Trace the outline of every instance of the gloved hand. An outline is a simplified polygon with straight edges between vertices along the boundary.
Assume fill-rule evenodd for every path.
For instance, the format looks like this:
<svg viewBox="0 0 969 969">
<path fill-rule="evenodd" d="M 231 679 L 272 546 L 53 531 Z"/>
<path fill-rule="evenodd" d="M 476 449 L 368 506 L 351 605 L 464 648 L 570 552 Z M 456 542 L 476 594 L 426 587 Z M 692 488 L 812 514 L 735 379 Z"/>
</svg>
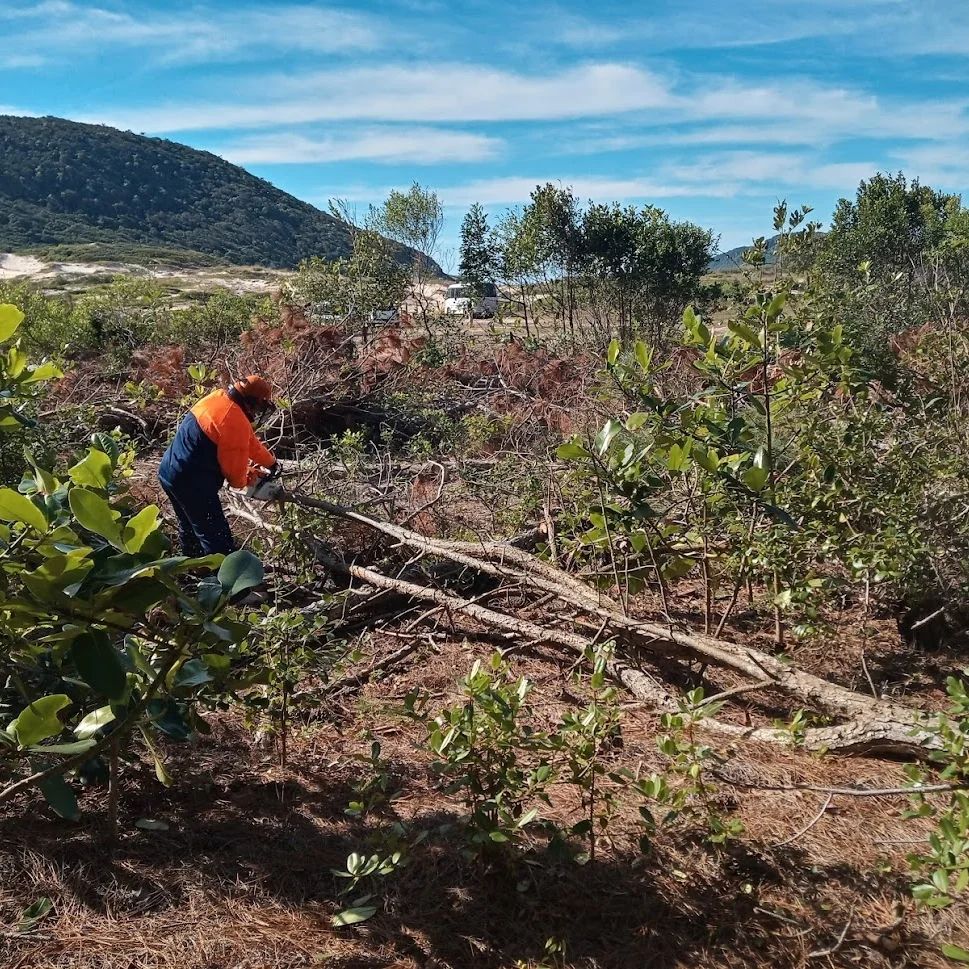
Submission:
<svg viewBox="0 0 969 969">
<path fill-rule="evenodd" d="M 267 480 L 273 480 L 280 476 L 282 470 L 278 461 L 274 461 L 271 467 L 268 469 Z"/>
</svg>

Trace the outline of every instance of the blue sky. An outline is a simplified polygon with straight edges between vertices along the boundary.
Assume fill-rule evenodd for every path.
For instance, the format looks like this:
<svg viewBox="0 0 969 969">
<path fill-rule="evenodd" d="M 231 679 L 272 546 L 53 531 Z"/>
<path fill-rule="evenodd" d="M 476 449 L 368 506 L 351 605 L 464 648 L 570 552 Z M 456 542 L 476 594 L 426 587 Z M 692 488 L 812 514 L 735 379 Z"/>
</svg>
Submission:
<svg viewBox="0 0 969 969">
<path fill-rule="evenodd" d="M 940 188 L 969 194 L 969 2 L 965 0 L 656 0 L 650 3 L 393 0 L 336 5 L 212 0 L 200 3 L 0 0 L 0 113 L 51 114 L 157 135 L 216 152 L 317 206 L 339 196 L 360 207 L 416 180 L 438 191 L 448 207 L 444 249 L 455 248 L 461 216 L 471 202 L 482 201 L 493 213 L 523 202 L 539 180 L 571 184 L 581 199 L 650 202 L 717 231 L 725 249 L 767 232 L 775 200 L 812 204 L 824 220 L 836 201 L 876 170 L 902 170 Z"/>
</svg>

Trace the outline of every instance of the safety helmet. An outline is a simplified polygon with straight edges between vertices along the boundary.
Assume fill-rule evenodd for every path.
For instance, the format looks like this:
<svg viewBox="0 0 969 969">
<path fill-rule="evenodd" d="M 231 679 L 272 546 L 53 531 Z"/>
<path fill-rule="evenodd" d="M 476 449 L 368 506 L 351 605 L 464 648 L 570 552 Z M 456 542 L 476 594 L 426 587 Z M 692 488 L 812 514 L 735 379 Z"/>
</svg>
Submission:
<svg viewBox="0 0 969 969">
<path fill-rule="evenodd" d="M 254 422 L 266 416 L 274 407 L 271 386 L 265 378 L 259 375 L 250 375 L 234 382 L 229 389 L 229 395 L 243 408 L 250 420 Z"/>
<path fill-rule="evenodd" d="M 272 403 L 272 391 L 270 385 L 266 379 L 259 375 L 250 375 L 237 381 L 233 385 L 234 389 L 243 396 L 262 404 Z"/>
</svg>

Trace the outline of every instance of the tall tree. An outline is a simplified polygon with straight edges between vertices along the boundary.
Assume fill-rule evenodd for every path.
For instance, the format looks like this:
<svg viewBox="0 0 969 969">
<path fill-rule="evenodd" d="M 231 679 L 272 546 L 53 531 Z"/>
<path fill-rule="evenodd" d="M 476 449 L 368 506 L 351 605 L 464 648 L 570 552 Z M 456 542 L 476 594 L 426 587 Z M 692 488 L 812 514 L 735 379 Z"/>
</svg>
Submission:
<svg viewBox="0 0 969 969">
<path fill-rule="evenodd" d="M 902 173 L 890 175 L 880 173 L 860 184 L 854 201 L 840 199 L 834 212 L 823 259 L 824 267 L 843 278 L 857 277 L 859 264 L 866 262 L 873 277 L 882 281 L 900 273 L 912 282 L 920 257 L 941 242 L 955 197 L 922 185 L 915 178 L 910 184 Z"/>
<path fill-rule="evenodd" d="M 581 265 L 584 257 L 579 204 L 571 189 L 547 183 L 536 187 L 523 214 L 523 219 L 530 223 L 535 237 L 537 256 L 545 271 L 548 291 L 554 297 L 557 291 L 563 328 L 574 337 L 575 321 L 575 299 L 574 276 Z"/>
<path fill-rule="evenodd" d="M 592 204 L 582 216 L 583 281 L 589 296 L 590 310 L 604 337 L 611 338 L 613 317 L 618 313 L 618 334 L 625 341 L 645 332 L 656 342 L 660 341 L 669 325 L 680 317 L 687 304 L 696 299 L 702 275 L 706 272 L 713 246 L 712 232 L 688 222 L 672 222 L 664 211 L 651 205 L 640 209 L 612 204 Z"/>
<path fill-rule="evenodd" d="M 480 295 L 484 283 L 494 282 L 496 271 L 495 247 L 484 208 L 478 203 L 474 203 L 464 217 L 461 227 L 460 258 L 459 269 L 462 282 L 474 289 L 476 294 Z"/>
<path fill-rule="evenodd" d="M 842 318 L 848 338 L 884 378 L 890 378 L 894 365 L 888 348 L 890 335 L 924 323 L 931 318 L 931 301 L 928 297 L 930 267 L 948 237 L 948 225 L 962 210 L 958 197 L 935 190 L 915 179 L 909 182 L 903 174 L 878 174 L 860 183 L 854 200 L 841 199 L 836 208 L 818 262 L 832 306 L 831 312 Z"/>
<path fill-rule="evenodd" d="M 526 335 L 530 335 L 530 318 L 529 313 L 531 298 L 529 288 L 538 274 L 539 262 L 536 226 L 535 220 L 526 219 L 517 210 L 509 210 L 502 218 L 494 232 L 494 252 L 498 277 L 508 286 L 517 290 L 524 320 Z"/>
</svg>

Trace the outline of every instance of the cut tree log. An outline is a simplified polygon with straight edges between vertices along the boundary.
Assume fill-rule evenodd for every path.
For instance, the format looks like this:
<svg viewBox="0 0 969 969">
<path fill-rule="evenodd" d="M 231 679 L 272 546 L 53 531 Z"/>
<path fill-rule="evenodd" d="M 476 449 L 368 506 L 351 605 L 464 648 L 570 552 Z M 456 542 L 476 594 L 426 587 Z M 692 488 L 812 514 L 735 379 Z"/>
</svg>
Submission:
<svg viewBox="0 0 969 969">
<path fill-rule="evenodd" d="M 658 665 L 698 659 L 754 681 L 736 693 L 762 689 L 794 698 L 800 706 L 841 722 L 795 732 L 781 727 L 749 727 L 709 718 L 703 722 L 723 734 L 756 741 L 795 744 L 808 748 L 899 755 L 913 755 L 938 746 L 939 740 L 928 715 L 912 707 L 859 693 L 809 673 L 756 648 L 626 615 L 618 604 L 578 579 L 527 551 L 505 542 L 461 542 L 433 538 L 302 493 L 288 496 L 297 505 L 361 524 L 421 553 L 554 597 L 588 618 L 575 621 L 578 626 L 597 627 L 598 634 L 626 648 L 612 663 L 610 673 L 639 699 L 659 710 L 677 710 L 680 702 L 675 692 L 643 671 L 633 660 L 638 656 Z M 354 564 L 331 562 L 327 562 L 373 587 L 444 606 L 451 611 L 518 634 L 532 641 L 551 642 L 582 653 L 593 639 L 581 631 L 530 621 L 471 602 L 458 595 Z"/>
</svg>

